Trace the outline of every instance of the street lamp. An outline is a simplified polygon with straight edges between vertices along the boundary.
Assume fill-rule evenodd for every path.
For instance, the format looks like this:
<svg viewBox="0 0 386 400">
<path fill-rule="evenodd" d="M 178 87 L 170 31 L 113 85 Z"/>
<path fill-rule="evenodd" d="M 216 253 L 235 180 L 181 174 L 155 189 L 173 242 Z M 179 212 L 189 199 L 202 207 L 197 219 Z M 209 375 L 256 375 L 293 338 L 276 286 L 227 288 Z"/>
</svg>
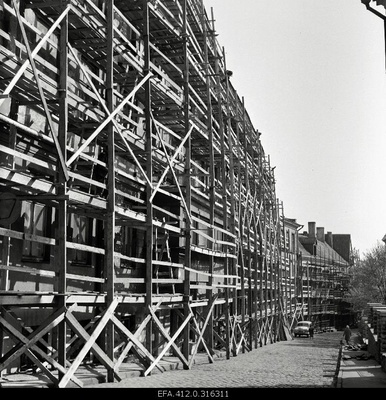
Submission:
<svg viewBox="0 0 386 400">
<path fill-rule="evenodd" d="M 361 0 L 361 3 L 365 5 L 366 9 L 382 19 L 383 19 L 384 23 L 384 29 L 385 47 L 385 57 L 386 55 L 386 16 L 370 6 L 370 4 L 371 0 Z M 383 5 L 386 9 L 386 0 L 375 0 L 377 5 Z M 386 58 L 385 61 L 386 63 Z"/>
</svg>

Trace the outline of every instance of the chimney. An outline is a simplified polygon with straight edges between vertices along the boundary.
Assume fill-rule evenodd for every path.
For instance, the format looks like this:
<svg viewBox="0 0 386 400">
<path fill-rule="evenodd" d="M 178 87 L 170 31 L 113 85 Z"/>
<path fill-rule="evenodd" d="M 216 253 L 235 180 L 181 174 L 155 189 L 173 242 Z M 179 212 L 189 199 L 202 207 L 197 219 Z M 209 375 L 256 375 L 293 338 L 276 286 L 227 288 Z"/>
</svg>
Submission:
<svg viewBox="0 0 386 400">
<path fill-rule="evenodd" d="M 325 241 L 324 228 L 325 227 L 317 227 L 317 239 L 322 242 L 324 242 Z"/>
<path fill-rule="evenodd" d="M 311 238 L 315 238 L 316 236 L 316 229 L 315 231 L 316 223 L 314 222 L 308 222 L 308 227 L 309 237 Z"/>
<path fill-rule="evenodd" d="M 327 233 L 325 238 L 328 245 L 333 248 L 333 237 L 332 232 L 327 232 Z"/>
</svg>

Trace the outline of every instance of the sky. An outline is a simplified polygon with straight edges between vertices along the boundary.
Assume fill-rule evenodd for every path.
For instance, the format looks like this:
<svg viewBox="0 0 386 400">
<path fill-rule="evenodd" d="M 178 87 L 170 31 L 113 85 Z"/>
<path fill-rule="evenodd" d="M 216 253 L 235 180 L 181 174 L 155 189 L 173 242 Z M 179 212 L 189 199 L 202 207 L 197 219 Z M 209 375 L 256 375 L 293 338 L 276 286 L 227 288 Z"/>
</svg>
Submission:
<svg viewBox="0 0 386 400">
<path fill-rule="evenodd" d="M 366 9 L 360 0 L 203 0 L 209 17 L 213 11 L 218 42 L 225 50 L 227 68 L 233 72 L 232 83 L 240 98 L 244 98 L 246 109 L 255 129 L 262 133 L 261 140 L 266 155 L 270 157 L 271 166 L 275 167 L 276 195 L 283 204 L 285 216 L 305 226 L 300 231 L 308 231 L 308 221 L 334 234 L 350 234 L 353 248 L 363 255 L 382 242 L 386 229 L 386 94 L 385 46 L 383 20 Z M 372 5 L 384 14 L 385 8 L 376 6 L 372 0 Z"/>
</svg>

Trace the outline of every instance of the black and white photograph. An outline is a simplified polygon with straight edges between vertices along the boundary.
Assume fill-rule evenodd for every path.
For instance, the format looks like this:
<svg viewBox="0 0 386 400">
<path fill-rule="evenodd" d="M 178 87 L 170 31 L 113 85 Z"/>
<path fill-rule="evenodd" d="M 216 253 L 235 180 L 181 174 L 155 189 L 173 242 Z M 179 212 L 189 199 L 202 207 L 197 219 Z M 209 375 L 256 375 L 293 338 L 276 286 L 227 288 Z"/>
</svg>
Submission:
<svg viewBox="0 0 386 400">
<path fill-rule="evenodd" d="M 12 397 L 17 389 L 120 389 L 113 393 L 158 399 L 255 397 L 270 389 L 312 390 L 304 395 L 322 395 L 314 390 L 335 389 L 328 394 L 343 396 L 341 389 L 386 389 L 386 117 L 386 0 L 0 0 L 0 389 Z"/>
</svg>

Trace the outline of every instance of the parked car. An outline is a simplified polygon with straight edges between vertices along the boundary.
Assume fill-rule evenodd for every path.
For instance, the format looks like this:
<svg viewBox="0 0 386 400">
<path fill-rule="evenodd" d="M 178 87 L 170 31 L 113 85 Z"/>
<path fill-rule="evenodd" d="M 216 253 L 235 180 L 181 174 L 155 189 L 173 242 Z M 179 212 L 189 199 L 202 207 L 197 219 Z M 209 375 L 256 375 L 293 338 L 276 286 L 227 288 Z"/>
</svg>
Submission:
<svg viewBox="0 0 386 400">
<path fill-rule="evenodd" d="M 293 332 L 295 337 L 300 336 L 305 336 L 309 337 L 309 330 L 312 323 L 311 321 L 299 321 Z"/>
</svg>

